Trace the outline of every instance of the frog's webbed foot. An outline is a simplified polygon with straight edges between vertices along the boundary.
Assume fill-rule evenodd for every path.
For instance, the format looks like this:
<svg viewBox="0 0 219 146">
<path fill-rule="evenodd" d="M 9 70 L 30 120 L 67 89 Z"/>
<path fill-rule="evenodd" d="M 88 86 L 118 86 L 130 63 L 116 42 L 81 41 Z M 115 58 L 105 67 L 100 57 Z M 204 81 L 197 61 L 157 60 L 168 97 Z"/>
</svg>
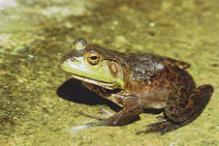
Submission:
<svg viewBox="0 0 219 146">
<path fill-rule="evenodd" d="M 164 133 L 170 132 L 178 128 L 180 125 L 175 124 L 168 121 L 162 121 L 160 122 L 159 122 L 147 125 L 147 129 L 146 129 L 142 131 L 137 132 L 136 134 L 142 134 L 155 133 L 166 134 Z"/>
</svg>

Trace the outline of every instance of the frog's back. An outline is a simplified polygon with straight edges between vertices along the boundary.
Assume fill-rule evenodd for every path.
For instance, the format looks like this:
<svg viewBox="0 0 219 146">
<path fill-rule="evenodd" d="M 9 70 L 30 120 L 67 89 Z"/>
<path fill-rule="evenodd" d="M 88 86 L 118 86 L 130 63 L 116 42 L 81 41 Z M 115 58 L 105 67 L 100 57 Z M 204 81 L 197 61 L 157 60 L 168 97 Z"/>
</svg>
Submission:
<svg viewBox="0 0 219 146">
<path fill-rule="evenodd" d="M 190 67 L 190 64 L 188 64 L 188 63 L 170 58 L 166 57 L 164 57 L 148 53 L 144 53 L 146 54 L 131 54 L 126 57 L 126 62 L 131 70 L 133 74 L 133 78 L 137 79 L 138 80 L 147 80 L 151 78 L 153 76 L 161 72 L 163 73 L 160 74 L 165 74 L 164 72 L 168 72 L 169 75 L 174 74 L 186 76 L 190 76 L 186 70 L 184 70 Z"/>
<path fill-rule="evenodd" d="M 166 105 L 166 101 L 170 95 L 174 94 L 178 89 L 186 85 L 186 91 L 184 91 L 189 93 L 191 91 L 195 88 L 195 84 L 190 74 L 184 69 L 183 68 L 173 64 L 167 63 L 166 58 L 165 58 L 151 54 L 144 54 L 140 55 L 133 55 L 128 57 L 132 58 L 129 63 L 129 68 L 131 69 L 132 73 L 131 77 L 128 82 L 128 92 L 137 96 L 143 98 L 144 104 L 146 108 L 162 108 Z"/>
</svg>

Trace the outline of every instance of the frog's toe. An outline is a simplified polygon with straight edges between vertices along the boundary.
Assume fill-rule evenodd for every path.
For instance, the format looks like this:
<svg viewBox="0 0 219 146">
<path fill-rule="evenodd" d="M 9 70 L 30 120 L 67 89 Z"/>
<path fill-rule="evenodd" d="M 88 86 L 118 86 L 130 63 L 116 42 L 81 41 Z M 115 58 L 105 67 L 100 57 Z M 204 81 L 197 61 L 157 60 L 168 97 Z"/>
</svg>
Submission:
<svg viewBox="0 0 219 146">
<path fill-rule="evenodd" d="M 100 113 L 109 117 L 113 115 L 115 114 L 111 112 L 110 111 L 105 109 L 106 108 L 100 108 Z"/>
<path fill-rule="evenodd" d="M 161 116 L 157 116 L 156 119 L 160 121 L 162 121 L 166 120 L 164 116 L 162 114 Z"/>
<path fill-rule="evenodd" d="M 170 132 L 178 128 L 179 126 L 179 125 L 172 123 L 168 121 L 163 121 L 159 122 L 147 125 L 147 129 L 146 129 L 142 131 L 137 132 L 137 134 L 142 134 L 155 133 L 166 134 L 164 133 Z"/>
</svg>

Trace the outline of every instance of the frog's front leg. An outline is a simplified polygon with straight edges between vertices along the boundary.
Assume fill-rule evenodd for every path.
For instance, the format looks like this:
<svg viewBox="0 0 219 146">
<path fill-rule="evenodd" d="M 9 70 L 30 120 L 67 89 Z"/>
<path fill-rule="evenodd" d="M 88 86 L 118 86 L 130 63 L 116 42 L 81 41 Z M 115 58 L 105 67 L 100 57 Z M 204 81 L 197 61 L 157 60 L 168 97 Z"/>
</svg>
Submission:
<svg viewBox="0 0 219 146">
<path fill-rule="evenodd" d="M 123 98 L 123 103 L 124 109 L 113 115 L 106 119 L 102 120 L 102 124 L 104 125 L 115 126 L 120 125 L 124 125 L 137 118 L 139 114 L 143 112 L 143 108 L 140 101 L 139 101 L 140 99 L 136 97 L 132 96 L 125 96 L 127 97 Z"/>
<path fill-rule="evenodd" d="M 137 97 L 132 96 L 128 95 L 125 95 L 125 96 L 121 98 L 121 96 L 114 96 L 114 98 L 116 98 L 118 97 L 121 104 L 124 108 L 120 111 L 119 112 L 112 115 L 108 117 L 105 117 L 87 114 L 88 113 L 80 113 L 83 114 L 85 116 L 92 118 L 94 118 L 101 121 L 101 122 L 96 125 L 104 125 L 111 126 L 124 125 L 134 120 L 138 117 L 139 114 L 143 112 L 143 108 L 142 105 L 139 104 L 142 103 L 138 100 L 141 100 Z"/>
</svg>

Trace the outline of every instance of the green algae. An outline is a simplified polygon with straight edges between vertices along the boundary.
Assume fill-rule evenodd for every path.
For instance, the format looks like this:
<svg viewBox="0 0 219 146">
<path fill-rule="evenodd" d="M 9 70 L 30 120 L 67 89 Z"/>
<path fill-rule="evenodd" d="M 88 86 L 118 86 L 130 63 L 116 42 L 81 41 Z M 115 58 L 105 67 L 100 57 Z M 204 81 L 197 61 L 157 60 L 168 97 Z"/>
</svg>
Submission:
<svg viewBox="0 0 219 146">
<path fill-rule="evenodd" d="M 219 129 L 219 118 L 218 114 L 219 102 L 219 80 L 217 76 L 219 72 L 219 16 L 217 12 L 219 8 L 217 0 L 209 1 L 185 0 L 174 1 L 174 0 L 163 1 L 123 0 L 109 1 L 97 0 L 85 1 L 67 0 L 61 1 L 53 0 L 43 1 L 19 0 L 16 7 L 6 8 L 0 11 L 0 97 L 0 145 L 107 145 L 153 145 L 157 146 L 161 145 L 198 145 L 218 145 Z M 144 52 L 152 52 L 179 59 L 189 62 L 192 66 L 189 70 L 196 81 L 198 85 L 208 83 L 214 85 L 215 91 L 208 105 L 202 114 L 192 123 L 175 131 L 162 136 L 157 134 L 137 135 L 135 133 L 145 128 L 146 125 L 156 121 L 155 115 L 147 114 L 141 114 L 141 119 L 131 124 L 121 127 L 93 127 L 76 133 L 72 132 L 72 128 L 95 120 L 84 117 L 78 114 L 78 110 L 93 113 L 98 113 L 98 107 L 110 108 L 106 105 L 87 105 L 66 100 L 58 96 L 57 90 L 70 76 L 65 74 L 59 67 L 59 60 L 64 53 L 70 51 L 72 40 L 81 37 L 86 38 L 89 42 L 98 43 L 112 49 L 116 49 L 121 51 Z"/>
</svg>

